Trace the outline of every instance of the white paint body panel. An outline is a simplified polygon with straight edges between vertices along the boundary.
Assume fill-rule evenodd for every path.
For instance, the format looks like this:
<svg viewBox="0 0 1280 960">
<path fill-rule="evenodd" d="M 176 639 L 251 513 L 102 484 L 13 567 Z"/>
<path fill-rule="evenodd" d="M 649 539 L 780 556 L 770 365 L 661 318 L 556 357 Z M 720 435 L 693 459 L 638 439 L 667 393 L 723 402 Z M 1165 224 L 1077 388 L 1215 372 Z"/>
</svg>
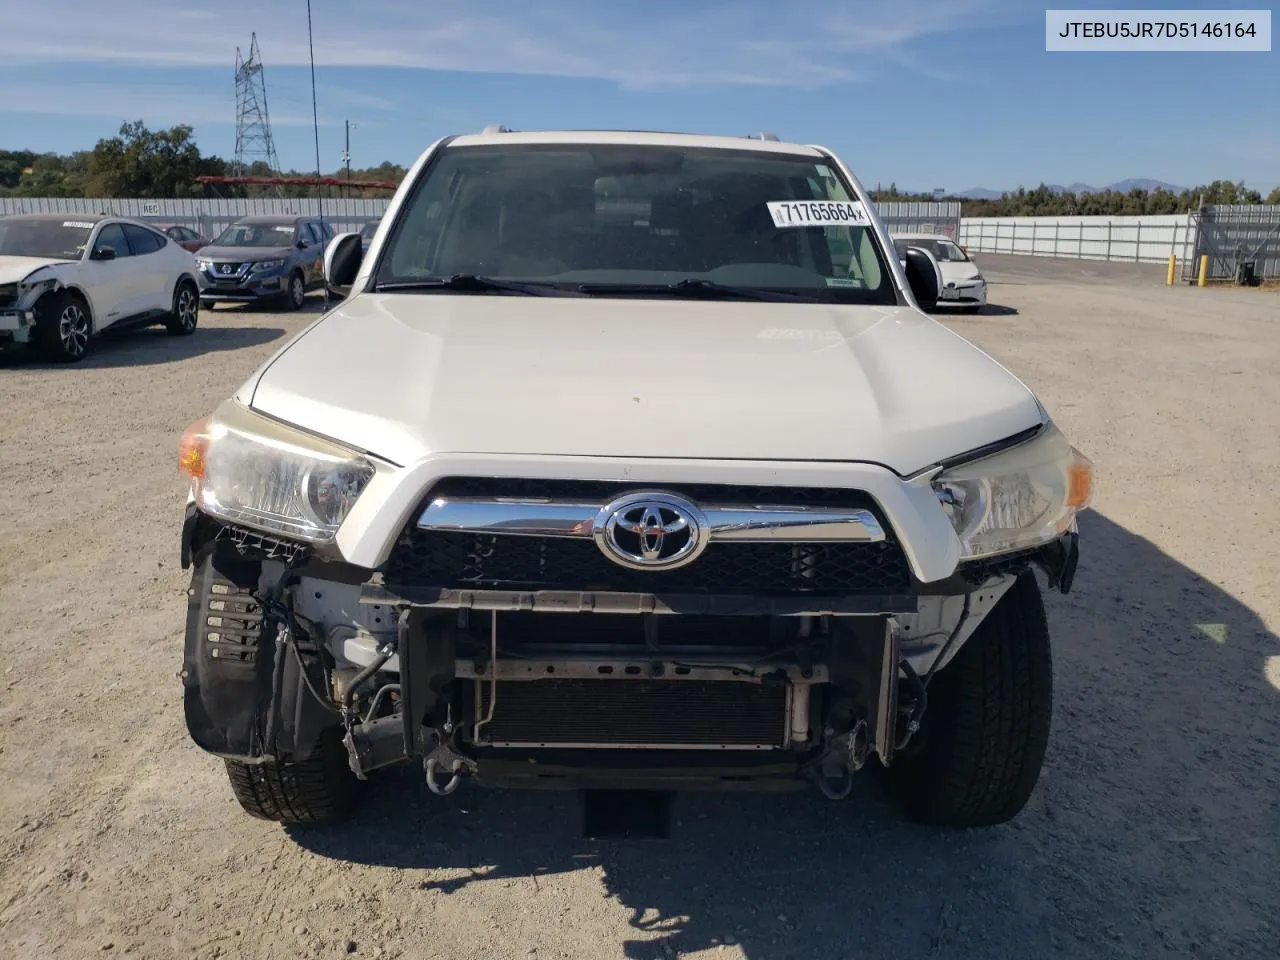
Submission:
<svg viewBox="0 0 1280 960">
<path fill-rule="evenodd" d="M 271 363 L 251 394 L 254 409 L 405 466 L 436 454 L 864 462 L 884 465 L 902 475 L 1033 426 L 1041 419 L 1031 392 L 990 357 L 928 317 L 910 309 L 840 305 L 399 293 L 355 295 L 300 337 Z"/>
<path fill-rule="evenodd" d="M 67 265 L 74 261 L 18 256 L 0 256 L 0 284 L 20 282 L 36 271 L 44 267 Z"/>
</svg>

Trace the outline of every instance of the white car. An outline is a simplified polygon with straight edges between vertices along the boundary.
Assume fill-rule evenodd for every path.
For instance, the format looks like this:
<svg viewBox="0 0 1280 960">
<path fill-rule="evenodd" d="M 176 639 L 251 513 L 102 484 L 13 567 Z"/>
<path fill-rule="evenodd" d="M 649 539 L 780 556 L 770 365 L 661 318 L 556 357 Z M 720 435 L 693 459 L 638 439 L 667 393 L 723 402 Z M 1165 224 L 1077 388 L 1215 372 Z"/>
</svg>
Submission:
<svg viewBox="0 0 1280 960">
<path fill-rule="evenodd" d="M 447 797 L 465 782 L 532 787 L 770 789 L 811 783 L 833 800 L 849 796 L 855 772 L 873 759 L 906 816 L 935 824 L 984 825 L 1012 819 L 1031 796 L 1050 730 L 1052 659 L 1037 567 L 1054 590 L 1069 591 L 1078 557 L 1077 515 L 1091 504 L 1092 469 L 1018 377 L 920 310 L 938 295 L 932 257 L 909 249 L 902 265 L 865 189 L 828 149 L 763 139 L 625 132 L 499 132 L 438 140 L 407 174 L 365 256 L 357 233 L 340 234 L 325 253 L 327 286 L 344 299 L 291 341 L 182 438 L 180 464 L 190 483 L 181 562 L 192 571 L 183 672 L 186 726 L 196 744 L 224 760 L 234 795 L 250 815 L 288 823 L 342 817 L 383 767 L 421 762 L 429 791 Z"/>
<path fill-rule="evenodd" d="M 33 343 L 52 361 L 67 362 L 83 359 L 93 336 L 106 331 L 161 323 L 171 335 L 190 335 L 197 328 L 199 299 L 194 258 L 180 244 L 145 223 L 119 217 L 70 214 L 0 217 L 0 347 Z"/>
<path fill-rule="evenodd" d="M 976 263 L 972 261 L 961 247 L 948 237 L 936 234 L 920 233 L 894 233 L 893 239 L 901 254 L 905 247 L 910 246 L 923 248 L 929 251 L 937 261 L 943 278 L 943 286 L 940 293 L 938 306 L 955 306 L 963 312 L 976 312 L 987 303 L 987 283 Z"/>
</svg>

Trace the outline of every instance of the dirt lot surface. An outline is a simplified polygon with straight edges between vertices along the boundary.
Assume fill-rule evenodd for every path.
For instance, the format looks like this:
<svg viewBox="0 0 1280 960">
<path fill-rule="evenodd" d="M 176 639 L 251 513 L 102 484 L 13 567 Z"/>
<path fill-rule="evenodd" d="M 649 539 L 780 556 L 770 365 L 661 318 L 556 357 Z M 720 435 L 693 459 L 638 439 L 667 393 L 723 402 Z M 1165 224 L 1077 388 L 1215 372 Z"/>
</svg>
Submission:
<svg viewBox="0 0 1280 960">
<path fill-rule="evenodd" d="M 1280 469 L 1280 298 L 1255 292 L 1162 286 L 1163 271 L 983 256 L 998 308 L 948 321 L 1022 375 L 1099 468 L 1097 509 L 1083 520 L 1083 558 L 1074 593 L 1048 601 L 1057 645 L 1055 726 L 1045 773 L 1025 815 L 1007 827 L 965 833 L 932 831 L 900 823 L 868 777 L 852 800 L 835 805 L 816 797 L 680 797 L 670 840 L 591 843 L 581 839 L 574 795 L 461 792 L 447 801 L 429 796 L 412 769 L 390 779 L 353 825 L 328 831 L 287 831 L 241 814 L 218 762 L 193 747 L 184 730 L 178 679 L 186 579 L 178 567 L 179 522 L 185 493 L 174 459 L 180 430 L 210 409 L 309 317 L 225 309 L 205 314 L 195 337 L 173 340 L 154 330 L 99 343 L 92 359 L 71 369 L 0 360 L 0 613 L 0 956 L 7 958 L 149 957 L 718 958 L 1208 958 L 1273 956 L 1280 933 L 1280 654 L 1276 477 Z"/>
</svg>

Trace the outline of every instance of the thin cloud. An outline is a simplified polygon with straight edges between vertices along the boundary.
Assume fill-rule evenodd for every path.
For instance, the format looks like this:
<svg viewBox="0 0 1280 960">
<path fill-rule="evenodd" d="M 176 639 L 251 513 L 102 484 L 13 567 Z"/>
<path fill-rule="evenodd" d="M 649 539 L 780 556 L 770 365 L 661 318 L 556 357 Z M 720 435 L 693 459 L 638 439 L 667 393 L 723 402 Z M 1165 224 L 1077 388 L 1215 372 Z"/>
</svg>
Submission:
<svg viewBox="0 0 1280 960">
<path fill-rule="evenodd" d="M 869 61 L 882 56 L 902 64 L 902 52 L 919 39 L 971 26 L 988 4 L 980 0 L 918 0 L 908 7 L 869 0 L 810 0 L 803 5 L 803 17 L 780 15 L 780 6 L 770 0 L 723 0 L 678 6 L 661 2 L 603 4 L 581 0 L 550 4 L 448 0 L 404 6 L 384 0 L 363 0 L 356 16 L 350 3 L 319 0 L 314 4 L 316 62 L 323 67 L 386 67 L 585 78 L 609 81 L 627 89 L 658 89 L 705 85 L 815 87 L 861 79 L 874 69 Z M 297 15 L 295 2 L 226 2 L 216 12 L 182 10 L 170 0 L 120 0 L 108 6 L 89 0 L 65 0 L 55 5 L 29 5 L 6 12 L 6 28 L 0 36 L 0 56 L 10 63 L 111 63 L 155 67 L 232 65 L 236 46 L 247 52 L 250 28 L 256 29 L 267 68 L 308 64 L 305 24 Z"/>
<path fill-rule="evenodd" d="M 152 126 L 184 123 L 204 126 L 219 124 L 234 125 L 235 120 L 229 96 L 220 97 L 191 90 L 176 89 L 158 90 L 153 87 L 127 84 L 60 84 L 6 83 L 6 98 L 0 106 L 0 113 L 15 113 L 106 118 L 123 122 L 142 117 Z M 273 126 L 313 126 L 312 115 L 285 111 L 273 111 L 270 118 Z M 320 126 L 333 126 L 342 122 L 334 118 L 321 116 Z"/>
</svg>

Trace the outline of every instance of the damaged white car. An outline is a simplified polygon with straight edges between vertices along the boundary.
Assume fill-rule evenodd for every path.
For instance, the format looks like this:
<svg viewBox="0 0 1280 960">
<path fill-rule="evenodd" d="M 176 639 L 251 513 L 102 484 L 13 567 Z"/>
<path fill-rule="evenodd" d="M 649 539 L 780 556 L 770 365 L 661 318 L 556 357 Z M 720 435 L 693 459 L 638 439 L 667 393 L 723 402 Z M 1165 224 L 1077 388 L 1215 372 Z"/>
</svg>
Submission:
<svg viewBox="0 0 1280 960">
<path fill-rule="evenodd" d="M 169 335 L 193 334 L 198 324 L 199 294 L 192 255 L 163 233 L 141 222 L 100 215 L 49 214 L 0 217 L 0 349 L 28 344 L 39 349 L 47 360 L 70 363 L 84 358 L 93 337 L 108 330 L 163 324 Z"/>
<path fill-rule="evenodd" d="M 834 800 L 848 796 L 857 770 L 874 767 L 907 817 L 960 826 L 1002 823 L 1021 811 L 1037 781 L 1051 728 L 1051 651 L 1037 568 L 1051 589 L 1069 591 L 1078 556 L 1077 515 L 1091 504 L 1093 465 L 1065 439 L 1031 391 L 1000 364 L 923 313 L 938 297 L 936 264 L 926 252 L 908 248 L 904 266 L 863 187 L 829 150 L 762 139 L 616 132 L 515 133 L 501 130 L 435 142 L 405 178 L 365 256 L 358 234 L 340 235 L 326 253 L 326 280 L 342 301 L 296 337 L 183 437 L 179 464 L 191 482 L 181 559 L 192 572 L 183 674 L 187 728 L 197 745 L 224 759 L 234 795 L 251 815 L 286 822 L 316 822 L 346 815 L 384 767 L 419 762 L 429 791 L 447 797 L 464 784 L 575 788 L 772 789 L 812 785 Z"/>
</svg>

